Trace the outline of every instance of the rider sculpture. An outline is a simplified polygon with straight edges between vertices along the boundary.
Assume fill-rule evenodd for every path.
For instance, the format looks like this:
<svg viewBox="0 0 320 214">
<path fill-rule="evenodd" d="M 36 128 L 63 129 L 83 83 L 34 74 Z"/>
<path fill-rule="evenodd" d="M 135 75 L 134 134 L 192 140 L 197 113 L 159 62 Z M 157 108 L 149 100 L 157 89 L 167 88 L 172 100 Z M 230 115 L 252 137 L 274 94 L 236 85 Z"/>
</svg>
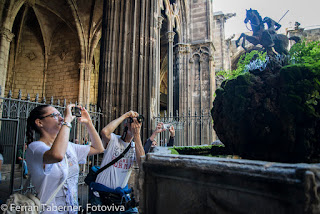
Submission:
<svg viewBox="0 0 320 214">
<path fill-rule="evenodd" d="M 281 25 L 279 23 L 268 17 L 266 17 L 263 19 L 263 23 L 266 23 L 268 27 L 267 31 L 272 35 L 272 34 L 276 34 L 276 31 L 280 29 L 281 27 Z"/>
<path fill-rule="evenodd" d="M 245 24 L 250 23 L 253 34 L 249 36 L 243 33 L 240 36 L 236 42 L 237 48 L 239 45 L 240 39 L 243 38 L 242 44 L 241 45 L 246 52 L 245 42 L 246 40 L 255 45 L 259 44 L 263 46 L 269 55 L 273 55 L 277 53 L 280 54 L 288 54 L 287 48 L 289 43 L 289 39 L 285 35 L 281 34 L 277 34 L 276 31 L 280 29 L 281 25 L 267 16 L 263 20 L 257 10 L 252 10 L 250 7 L 250 10 L 246 10 L 246 18 L 244 21 Z M 264 23 L 266 23 L 269 29 L 265 29 Z M 295 39 L 297 38 L 292 38 Z"/>
</svg>

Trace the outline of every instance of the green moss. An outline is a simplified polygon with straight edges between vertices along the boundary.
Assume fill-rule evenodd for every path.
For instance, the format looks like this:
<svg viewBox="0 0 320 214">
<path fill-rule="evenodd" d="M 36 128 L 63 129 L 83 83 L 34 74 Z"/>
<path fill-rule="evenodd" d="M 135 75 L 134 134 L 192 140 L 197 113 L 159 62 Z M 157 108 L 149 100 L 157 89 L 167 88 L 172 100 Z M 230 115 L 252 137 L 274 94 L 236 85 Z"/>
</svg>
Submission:
<svg viewBox="0 0 320 214">
<path fill-rule="evenodd" d="M 201 146 L 196 146 L 178 147 L 173 146 L 175 147 L 171 148 L 180 154 L 187 155 L 202 155 L 207 156 L 212 155 L 216 156 L 217 155 L 226 155 L 226 151 L 224 146 L 222 145 L 215 145 L 203 146 L 199 145 Z"/>
<path fill-rule="evenodd" d="M 193 146 L 191 147 L 174 147 L 175 150 L 180 154 L 184 154 L 199 155 L 210 154 L 210 151 L 212 146 Z"/>
<path fill-rule="evenodd" d="M 250 84 L 248 85 L 252 84 L 252 77 L 253 77 L 251 73 L 246 73 L 242 75 L 239 75 L 237 79 L 238 79 L 237 82 L 238 80 L 238 84 L 242 85 L 243 84 L 247 85 Z"/>
<path fill-rule="evenodd" d="M 169 148 L 170 151 L 171 149 L 171 154 L 178 154 L 179 156 L 179 152 L 175 149 L 173 148 Z"/>
<path fill-rule="evenodd" d="M 287 66 L 281 69 L 281 73 L 280 73 L 282 81 L 285 85 L 283 87 L 283 92 L 281 102 L 287 104 L 284 107 L 285 110 L 291 114 L 296 114 L 301 116 L 299 117 L 304 117 L 308 118 L 313 117 L 320 117 L 318 112 L 320 99 L 319 90 L 320 92 L 320 63 L 314 64 L 299 64 Z"/>
</svg>

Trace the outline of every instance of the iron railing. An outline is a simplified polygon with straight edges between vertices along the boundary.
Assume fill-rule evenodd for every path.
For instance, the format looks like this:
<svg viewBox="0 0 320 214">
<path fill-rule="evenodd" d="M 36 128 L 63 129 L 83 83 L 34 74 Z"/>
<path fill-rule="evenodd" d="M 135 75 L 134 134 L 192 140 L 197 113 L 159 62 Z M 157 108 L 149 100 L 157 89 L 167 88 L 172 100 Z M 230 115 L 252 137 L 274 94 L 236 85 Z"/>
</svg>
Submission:
<svg viewBox="0 0 320 214">
<path fill-rule="evenodd" d="M 175 133 L 174 146 L 185 146 L 202 145 L 206 144 L 210 145 L 213 140 L 213 125 L 212 118 L 209 111 L 202 110 L 200 114 L 197 112 L 191 113 L 191 112 L 179 114 L 178 110 L 174 116 L 170 113 L 168 116 L 165 110 L 163 115 L 154 118 L 157 125 L 160 122 L 173 125 L 175 129 Z M 159 146 L 165 146 L 169 139 L 169 131 L 166 131 L 159 134 L 157 142 Z"/>
</svg>

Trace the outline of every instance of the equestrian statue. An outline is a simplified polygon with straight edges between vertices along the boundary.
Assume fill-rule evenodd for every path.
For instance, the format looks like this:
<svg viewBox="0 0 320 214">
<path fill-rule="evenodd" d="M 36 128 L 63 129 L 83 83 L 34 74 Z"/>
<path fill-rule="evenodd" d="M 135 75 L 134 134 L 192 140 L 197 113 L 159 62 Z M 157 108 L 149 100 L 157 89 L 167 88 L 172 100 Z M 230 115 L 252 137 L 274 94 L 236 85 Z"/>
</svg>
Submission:
<svg viewBox="0 0 320 214">
<path fill-rule="evenodd" d="M 280 29 L 281 25 L 272 19 L 266 16 L 263 20 L 257 10 L 252 10 L 250 7 L 250 10 L 246 10 L 246 17 L 244 21 L 246 25 L 249 21 L 253 32 L 252 36 L 247 35 L 244 33 L 242 33 L 236 42 L 236 46 L 239 47 L 240 38 L 244 38 L 241 45 L 246 52 L 247 50 L 244 44 L 246 40 L 254 45 L 258 45 L 258 44 L 262 45 L 267 52 L 268 55 L 273 55 L 277 53 L 282 55 L 283 54 L 287 55 L 288 53 L 287 48 L 290 40 L 294 40 L 295 42 L 299 42 L 301 38 L 294 36 L 289 38 L 282 34 L 277 34 L 276 31 Z M 266 23 L 269 29 L 265 29 L 264 23 Z"/>
</svg>

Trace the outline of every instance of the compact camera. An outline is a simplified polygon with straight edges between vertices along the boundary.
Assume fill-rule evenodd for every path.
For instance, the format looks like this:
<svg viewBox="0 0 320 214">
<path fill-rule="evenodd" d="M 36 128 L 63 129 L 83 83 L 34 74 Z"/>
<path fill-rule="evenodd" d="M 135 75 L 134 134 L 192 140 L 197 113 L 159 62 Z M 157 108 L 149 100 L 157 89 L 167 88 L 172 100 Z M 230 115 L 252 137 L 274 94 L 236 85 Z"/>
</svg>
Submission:
<svg viewBox="0 0 320 214">
<path fill-rule="evenodd" d="M 168 130 L 171 126 L 170 122 L 169 124 L 163 124 L 162 129 Z"/>
<path fill-rule="evenodd" d="M 144 118 L 143 115 L 140 115 L 136 118 L 139 123 L 140 123 L 144 122 Z M 129 119 L 131 120 L 128 122 L 132 123 L 133 122 L 133 118 L 130 117 Z"/>
<path fill-rule="evenodd" d="M 81 108 L 77 107 L 73 107 L 72 110 L 72 115 L 77 117 L 81 117 Z"/>
</svg>

